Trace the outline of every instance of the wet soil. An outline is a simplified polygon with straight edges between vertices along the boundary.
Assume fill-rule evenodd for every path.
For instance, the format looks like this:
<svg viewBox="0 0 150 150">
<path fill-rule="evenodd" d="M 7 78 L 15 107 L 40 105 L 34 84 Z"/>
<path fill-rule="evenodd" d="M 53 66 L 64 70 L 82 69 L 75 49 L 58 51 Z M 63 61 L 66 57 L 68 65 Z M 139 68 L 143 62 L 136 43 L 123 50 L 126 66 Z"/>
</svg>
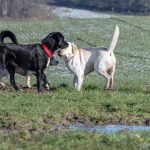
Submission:
<svg viewBox="0 0 150 150">
<path fill-rule="evenodd" d="M 86 117 L 72 113 L 67 113 L 61 117 L 59 121 L 58 121 L 53 118 L 44 117 L 43 120 L 42 125 L 43 127 L 42 132 L 48 132 L 55 131 L 61 129 L 63 128 L 61 127 L 67 127 L 73 124 L 80 124 L 84 125 L 85 128 L 100 125 L 108 125 L 112 124 L 117 125 L 124 125 L 122 118 L 117 117 L 114 113 L 114 116 L 112 113 L 112 118 L 106 118 L 105 120 L 99 119 L 92 117 Z M 127 122 L 126 120 L 126 125 L 141 125 L 150 126 L 150 118 L 144 118 L 144 115 L 137 116 L 133 116 L 131 115 L 128 120 L 130 120 L 130 117 L 137 117 L 142 121 L 136 122 Z M 0 130 L 7 131 L 11 131 L 18 130 L 16 126 L 18 124 L 15 122 L 10 122 L 6 124 L 0 124 Z M 32 92 L 37 93 L 37 89 L 36 85 L 35 85 L 30 88 L 28 88 L 20 84 L 18 86 L 21 90 L 22 88 L 22 92 Z M 13 92 L 15 91 L 11 85 L 9 84 L 4 85 L 6 86 L 0 86 L 0 91 L 9 92 Z M 53 88 L 50 89 L 54 91 L 61 87 L 65 87 L 68 85 L 62 84 L 57 87 Z M 30 133 L 37 131 L 37 129 L 31 127 L 29 130 Z M 143 87 L 149 88 L 150 86 L 150 84 L 148 87 L 147 85 Z M 42 92 L 48 92 L 47 90 L 43 90 Z"/>
<path fill-rule="evenodd" d="M 36 132 L 41 132 L 48 133 L 57 131 L 62 130 L 77 130 L 93 132 L 100 132 L 100 131 L 108 133 L 115 132 L 120 131 L 118 130 L 123 130 L 127 129 L 128 131 L 131 130 L 139 131 L 150 130 L 150 118 L 145 118 L 142 123 L 138 124 L 138 123 L 130 123 L 125 124 L 122 122 L 115 120 L 104 121 L 91 117 L 85 117 L 77 115 L 73 113 L 67 113 L 58 120 L 60 121 L 53 119 L 55 118 L 44 117 L 41 123 L 36 126 L 33 126 L 32 121 L 28 121 L 23 123 L 24 125 L 22 126 L 20 122 L 16 122 L 10 119 L 11 120 L 8 120 L 0 122 L 0 133 L 7 134 L 11 134 L 12 132 L 19 131 L 23 131 L 25 126 L 27 131 L 31 134 L 33 134 Z M 27 123 L 27 127 L 26 125 Z"/>
<path fill-rule="evenodd" d="M 56 126 L 62 124 L 60 125 L 67 126 L 73 124 L 82 124 L 86 127 L 90 127 L 100 125 L 111 125 L 109 124 L 114 125 L 112 124 L 119 125 L 139 125 L 150 126 L 150 118 L 144 118 L 144 116 L 140 115 L 139 117 L 141 121 L 137 122 L 130 122 L 126 121 L 126 123 L 124 122 L 119 118 L 118 119 L 114 116 L 115 117 L 111 118 L 105 120 L 99 119 L 92 117 L 86 117 L 74 114 L 75 113 L 68 113 L 63 116 L 62 117 L 58 123 L 55 119 L 51 118 L 46 118 L 46 116 L 43 120 L 43 123 L 48 124 L 52 126 Z M 136 117 L 138 117 L 137 115 Z"/>
<path fill-rule="evenodd" d="M 37 93 L 38 92 L 37 87 L 36 85 L 32 85 L 32 86 L 33 87 L 29 88 L 23 85 L 19 84 L 17 84 L 21 92 L 28 93 L 26 92 L 33 93 Z M 8 83 L 4 85 L 6 86 L 4 86 L 0 85 L 0 91 L 9 92 L 14 92 L 15 91 L 13 87 L 9 84 Z M 53 92 L 59 88 L 62 87 L 66 86 L 62 84 L 63 85 L 61 85 L 57 87 L 50 87 L 50 90 L 47 90 L 43 88 L 42 93 L 47 92 Z"/>
</svg>

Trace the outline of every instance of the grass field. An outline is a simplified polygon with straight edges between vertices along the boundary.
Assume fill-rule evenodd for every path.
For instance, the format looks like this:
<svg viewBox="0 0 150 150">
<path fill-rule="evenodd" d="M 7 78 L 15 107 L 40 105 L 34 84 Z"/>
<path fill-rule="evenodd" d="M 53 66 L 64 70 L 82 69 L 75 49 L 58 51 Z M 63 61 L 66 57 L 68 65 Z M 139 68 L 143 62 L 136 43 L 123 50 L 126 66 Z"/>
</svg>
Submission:
<svg viewBox="0 0 150 150">
<path fill-rule="evenodd" d="M 8 29 L 16 33 L 19 43 L 31 43 L 38 42 L 50 32 L 59 31 L 63 33 L 67 40 L 73 42 L 80 47 L 93 47 L 90 45 L 95 45 L 96 47 L 109 45 L 115 25 L 119 25 L 121 34 L 115 52 L 117 60 L 117 67 L 115 77 L 115 81 L 116 91 L 104 91 L 103 89 L 105 82 L 104 78 L 99 76 L 95 73 L 90 74 L 85 81 L 81 92 L 78 92 L 73 89 L 72 80 L 73 77 L 65 67 L 63 60 L 62 60 L 56 56 L 60 62 L 58 66 L 50 67 L 46 70 L 47 75 L 51 85 L 58 88 L 53 92 L 41 92 L 43 93 L 31 92 L 27 93 L 14 91 L 10 92 L 0 91 L 0 149 L 18 150 L 23 149 L 42 149 L 67 150 L 72 149 L 79 150 L 88 149 L 86 150 L 99 149 L 141 149 L 145 150 L 150 148 L 150 132 L 134 132 L 124 131 L 112 134 L 78 132 L 70 131 L 62 129 L 58 130 L 54 127 L 57 125 L 62 124 L 66 125 L 73 122 L 81 122 L 85 124 L 145 124 L 146 120 L 150 119 L 150 58 L 149 54 L 150 44 L 150 17 L 130 16 L 118 16 L 117 18 L 105 19 L 56 19 L 36 21 L 0 21 L 0 30 Z M 17 82 L 25 85 L 25 78 L 21 76 L 17 75 Z M 9 82 L 7 76 L 3 81 Z M 33 77 L 32 83 L 35 84 L 35 77 Z M 67 86 L 60 86 L 63 84 Z"/>
</svg>

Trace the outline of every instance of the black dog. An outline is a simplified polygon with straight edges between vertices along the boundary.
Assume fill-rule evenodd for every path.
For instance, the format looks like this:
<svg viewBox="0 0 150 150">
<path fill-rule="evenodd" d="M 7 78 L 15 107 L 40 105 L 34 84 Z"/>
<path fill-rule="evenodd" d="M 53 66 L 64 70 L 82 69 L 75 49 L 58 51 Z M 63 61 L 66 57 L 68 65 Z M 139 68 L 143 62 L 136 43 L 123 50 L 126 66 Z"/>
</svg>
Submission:
<svg viewBox="0 0 150 150">
<path fill-rule="evenodd" d="M 37 87 L 39 92 L 41 91 L 42 87 L 42 80 L 46 86 L 46 84 L 48 84 L 46 76 L 44 72 L 43 72 L 46 67 L 48 59 L 49 58 L 48 53 L 54 54 L 57 49 L 62 48 L 62 49 L 68 47 L 68 43 L 64 40 L 64 36 L 59 32 L 51 32 L 47 37 L 42 40 L 42 44 L 31 44 L 27 45 L 15 44 L 6 43 L 8 44 L 2 43 L 0 43 L 0 49 L 2 53 L 3 57 L 2 56 L 3 66 L 6 66 L 6 68 L 8 71 L 10 75 L 10 82 L 14 88 L 15 90 L 19 90 L 19 89 L 15 82 L 15 70 L 17 66 L 21 67 L 21 68 L 29 70 L 34 71 L 36 72 L 37 80 Z M 12 53 L 10 54 L 12 55 L 7 55 L 7 51 Z M 46 47 L 47 51 L 46 53 L 45 49 Z M 43 46 L 44 44 L 44 48 Z"/>
<path fill-rule="evenodd" d="M 13 52 L 7 51 L 6 56 L 3 54 L 5 53 L 0 53 L 0 80 L 4 77 L 8 75 L 9 74 L 7 70 L 8 69 L 3 69 L 5 68 L 3 62 L 5 62 L 5 57 L 7 58 L 11 57 L 9 56 L 13 57 L 14 53 L 13 55 Z M 30 81 L 31 75 L 35 75 L 35 72 L 34 71 L 30 71 L 25 69 L 23 69 L 18 66 L 16 66 L 15 70 L 16 68 L 15 72 L 21 75 L 26 76 L 26 84 L 29 89 L 31 86 Z M 9 31 L 5 30 L 7 31 L 2 31 L 0 34 L 0 43 L 4 43 L 4 39 L 7 38 L 9 38 L 14 44 L 18 44 L 17 38 L 16 37 L 13 32 Z M 50 59 L 50 57 L 47 66 L 50 65 L 57 65 L 58 63 L 58 61 L 54 59 Z M 5 84 L 1 82 L 0 81 L 0 85 L 5 86 Z M 46 85 L 47 89 L 49 89 L 49 87 L 50 86 Z M 7 63 L 7 60 L 6 61 Z"/>
</svg>

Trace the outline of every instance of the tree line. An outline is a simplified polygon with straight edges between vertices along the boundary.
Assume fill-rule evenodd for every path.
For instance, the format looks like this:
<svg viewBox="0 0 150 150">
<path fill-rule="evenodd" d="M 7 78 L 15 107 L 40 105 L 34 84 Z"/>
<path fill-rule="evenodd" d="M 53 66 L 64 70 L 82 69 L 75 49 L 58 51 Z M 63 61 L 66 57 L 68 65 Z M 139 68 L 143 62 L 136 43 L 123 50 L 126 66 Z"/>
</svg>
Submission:
<svg viewBox="0 0 150 150">
<path fill-rule="evenodd" d="M 38 2 L 40 1 L 38 0 L 0 0 L 0 17 L 7 17 L 18 18 L 27 17 L 27 13 L 29 9 L 30 9 Z"/>
<path fill-rule="evenodd" d="M 129 13 L 146 13 L 144 14 L 150 13 L 150 0 L 48 0 L 46 1 L 50 4 L 52 3 L 58 5 L 66 5 L 79 7 L 100 10 L 107 11 Z"/>
<path fill-rule="evenodd" d="M 23 18 L 27 17 L 28 13 L 29 10 L 40 3 L 46 3 L 50 5 L 58 5 L 72 7 L 77 7 L 89 9 L 94 9 L 100 11 L 106 11 L 131 13 L 139 13 L 150 14 L 150 0 L 0 0 L 0 17 L 8 17 L 19 18 Z"/>
</svg>

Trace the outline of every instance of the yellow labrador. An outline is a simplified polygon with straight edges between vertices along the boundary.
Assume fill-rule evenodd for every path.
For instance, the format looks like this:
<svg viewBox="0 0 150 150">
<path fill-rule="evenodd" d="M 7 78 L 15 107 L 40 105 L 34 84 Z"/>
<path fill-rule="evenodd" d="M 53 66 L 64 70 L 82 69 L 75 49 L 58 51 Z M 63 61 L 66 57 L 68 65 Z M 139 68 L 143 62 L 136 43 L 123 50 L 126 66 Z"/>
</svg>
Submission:
<svg viewBox="0 0 150 150">
<path fill-rule="evenodd" d="M 115 48 L 118 40 L 119 34 L 119 28 L 120 27 L 116 26 L 109 48 L 96 48 L 82 49 L 78 49 L 77 46 L 72 43 L 68 42 L 69 46 L 66 48 L 58 52 L 58 55 L 64 59 L 66 63 L 67 68 L 74 74 L 74 80 L 75 90 L 76 88 L 79 92 L 81 88 L 84 78 L 84 76 L 91 72 L 95 70 L 95 71 L 101 75 L 106 78 L 106 84 L 105 89 L 113 89 L 114 85 L 114 76 L 116 63 L 116 59 L 114 54 L 113 51 Z"/>
</svg>

